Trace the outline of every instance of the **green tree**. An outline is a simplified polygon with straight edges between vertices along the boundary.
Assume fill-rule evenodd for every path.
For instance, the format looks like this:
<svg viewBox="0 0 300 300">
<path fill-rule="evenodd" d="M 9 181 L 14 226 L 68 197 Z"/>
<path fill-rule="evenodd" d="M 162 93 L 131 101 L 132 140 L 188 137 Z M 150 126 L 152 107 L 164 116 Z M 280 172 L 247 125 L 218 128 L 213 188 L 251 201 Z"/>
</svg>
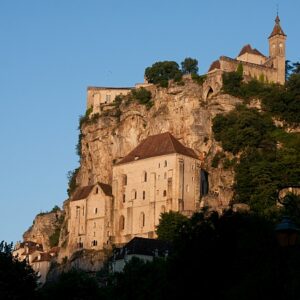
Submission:
<svg viewBox="0 0 300 300">
<path fill-rule="evenodd" d="M 154 63 L 151 67 L 147 67 L 145 71 L 145 76 L 147 80 L 151 83 L 160 85 L 162 87 L 168 87 L 168 81 L 172 79 L 175 81 L 180 81 L 182 77 L 182 74 L 177 63 L 173 61 L 161 61 L 163 62 L 158 62 Z"/>
<path fill-rule="evenodd" d="M 248 147 L 260 147 L 264 144 L 271 145 L 275 143 L 272 137 L 267 133 L 274 128 L 271 118 L 266 115 L 260 114 L 256 109 L 249 109 L 243 106 L 238 106 L 237 109 L 225 115 L 220 114 L 215 117 L 213 121 L 213 130 L 216 141 L 222 141 L 222 146 L 225 151 L 229 151 L 235 154 Z"/>
<path fill-rule="evenodd" d="M 188 219 L 187 217 L 178 212 L 169 211 L 171 212 L 161 214 L 159 224 L 157 227 L 156 233 L 157 233 L 159 239 L 168 241 L 172 242 L 176 238 L 179 229 Z"/>
<path fill-rule="evenodd" d="M 48 299 L 53 299 L 59 296 L 63 299 L 77 300 L 86 299 L 86 300 L 101 299 L 100 295 L 101 295 L 100 289 L 96 280 L 83 271 L 73 269 L 71 271 L 63 273 L 58 277 L 56 281 L 47 283 L 39 292 L 39 298 L 47 300 Z"/>
<path fill-rule="evenodd" d="M 6 244 L 3 240 L 0 244 L 0 299 L 8 299 L 6 300 L 14 299 L 35 299 L 35 290 L 37 286 L 37 275 L 32 269 L 25 261 L 21 262 L 16 259 L 12 257 L 12 244 Z"/>
<path fill-rule="evenodd" d="M 198 72 L 198 63 L 197 59 L 192 59 L 194 58 L 187 57 L 182 63 L 181 61 L 182 73 L 185 74 L 197 74 Z"/>
</svg>

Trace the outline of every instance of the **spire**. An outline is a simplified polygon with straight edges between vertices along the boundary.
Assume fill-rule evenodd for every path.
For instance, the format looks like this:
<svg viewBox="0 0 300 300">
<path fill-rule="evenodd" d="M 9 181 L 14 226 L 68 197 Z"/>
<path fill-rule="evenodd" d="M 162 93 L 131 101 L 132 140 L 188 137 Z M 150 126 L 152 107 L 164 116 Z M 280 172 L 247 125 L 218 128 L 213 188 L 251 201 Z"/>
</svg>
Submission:
<svg viewBox="0 0 300 300">
<path fill-rule="evenodd" d="M 283 31 L 280 24 L 280 19 L 278 15 L 278 12 L 275 20 L 275 24 L 272 32 L 269 37 L 270 38 L 276 35 L 281 35 L 286 36 L 286 35 Z"/>
</svg>

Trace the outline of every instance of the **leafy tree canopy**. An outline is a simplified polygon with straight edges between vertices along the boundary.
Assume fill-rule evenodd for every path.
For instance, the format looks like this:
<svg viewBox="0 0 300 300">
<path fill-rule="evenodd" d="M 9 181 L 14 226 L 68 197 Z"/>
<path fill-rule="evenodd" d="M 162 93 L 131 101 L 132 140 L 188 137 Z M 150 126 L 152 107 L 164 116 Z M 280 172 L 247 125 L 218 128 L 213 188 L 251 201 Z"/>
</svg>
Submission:
<svg viewBox="0 0 300 300">
<path fill-rule="evenodd" d="M 185 59 L 182 63 L 181 61 L 182 73 L 185 74 L 197 74 L 198 72 L 198 63 L 197 59 L 195 59 L 188 57 L 189 58 L 185 58 Z"/>
<path fill-rule="evenodd" d="M 12 257 L 12 244 L 6 244 L 3 240 L 0 244 L 0 299 L 35 299 L 35 290 L 37 286 L 37 275 L 32 269 L 25 261 L 21 262 L 16 259 Z"/>
<path fill-rule="evenodd" d="M 180 81 L 182 77 L 182 74 L 179 68 L 179 65 L 174 61 L 161 61 L 163 62 L 158 62 L 154 63 L 151 67 L 147 67 L 145 71 L 145 76 L 147 80 L 151 83 L 160 85 L 162 87 L 167 87 L 168 85 L 168 80 L 174 79 L 176 81 Z"/>
<path fill-rule="evenodd" d="M 172 242 L 176 238 L 179 229 L 188 219 L 187 217 L 178 212 L 177 212 L 170 211 L 170 212 L 161 214 L 160 221 L 156 231 L 157 234 L 159 239 L 168 241 Z"/>
</svg>

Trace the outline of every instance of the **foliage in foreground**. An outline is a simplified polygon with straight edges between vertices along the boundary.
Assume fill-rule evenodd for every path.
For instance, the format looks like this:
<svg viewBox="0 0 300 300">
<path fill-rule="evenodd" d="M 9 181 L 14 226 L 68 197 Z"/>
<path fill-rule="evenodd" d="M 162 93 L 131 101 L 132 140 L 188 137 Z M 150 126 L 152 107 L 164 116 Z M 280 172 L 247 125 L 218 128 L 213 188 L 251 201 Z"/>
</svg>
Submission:
<svg viewBox="0 0 300 300">
<path fill-rule="evenodd" d="M 37 277 L 35 273 L 29 265 L 27 265 L 25 261 L 20 262 L 16 259 L 12 257 L 12 244 L 6 244 L 3 240 L 0 244 L 0 299 L 4 299 L 8 300 L 13 299 L 34 299 L 35 295 L 35 290 L 37 286 Z"/>
</svg>

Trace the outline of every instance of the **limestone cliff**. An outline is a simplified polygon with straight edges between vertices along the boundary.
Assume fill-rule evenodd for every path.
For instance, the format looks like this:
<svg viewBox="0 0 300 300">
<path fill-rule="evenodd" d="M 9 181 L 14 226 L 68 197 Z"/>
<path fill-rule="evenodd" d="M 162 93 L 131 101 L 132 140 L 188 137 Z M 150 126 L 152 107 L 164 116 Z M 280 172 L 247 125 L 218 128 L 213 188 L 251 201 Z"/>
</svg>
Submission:
<svg viewBox="0 0 300 300">
<path fill-rule="evenodd" d="M 44 251 L 49 251 L 52 247 L 57 245 L 61 229 L 62 221 L 63 223 L 65 213 L 61 210 L 57 210 L 52 212 L 46 213 L 41 213 L 36 216 L 31 227 L 23 234 L 24 241 L 31 241 L 42 244 Z"/>
<path fill-rule="evenodd" d="M 184 78 L 184 86 L 172 83 L 169 88 L 160 88 L 153 86 L 146 87 L 151 91 L 154 104 L 149 110 L 143 105 L 133 102 L 128 104 L 124 101 L 117 107 L 111 104 L 102 106 L 99 118 L 94 122 L 89 122 L 82 125 L 81 154 L 81 161 L 80 168 L 77 178 L 77 185 L 82 186 L 98 182 L 111 183 L 112 177 L 112 165 L 135 147 L 142 140 L 151 135 L 169 131 L 185 145 L 194 149 L 199 156 L 203 158 L 203 167 L 209 174 L 210 193 L 206 198 L 206 204 L 215 207 L 226 206 L 232 197 L 233 171 L 210 167 L 213 156 L 222 149 L 219 144 L 214 140 L 212 130 L 212 120 L 216 114 L 228 112 L 233 109 L 240 100 L 228 95 L 215 94 L 205 101 L 202 86 L 196 83 L 190 78 Z"/>
</svg>

